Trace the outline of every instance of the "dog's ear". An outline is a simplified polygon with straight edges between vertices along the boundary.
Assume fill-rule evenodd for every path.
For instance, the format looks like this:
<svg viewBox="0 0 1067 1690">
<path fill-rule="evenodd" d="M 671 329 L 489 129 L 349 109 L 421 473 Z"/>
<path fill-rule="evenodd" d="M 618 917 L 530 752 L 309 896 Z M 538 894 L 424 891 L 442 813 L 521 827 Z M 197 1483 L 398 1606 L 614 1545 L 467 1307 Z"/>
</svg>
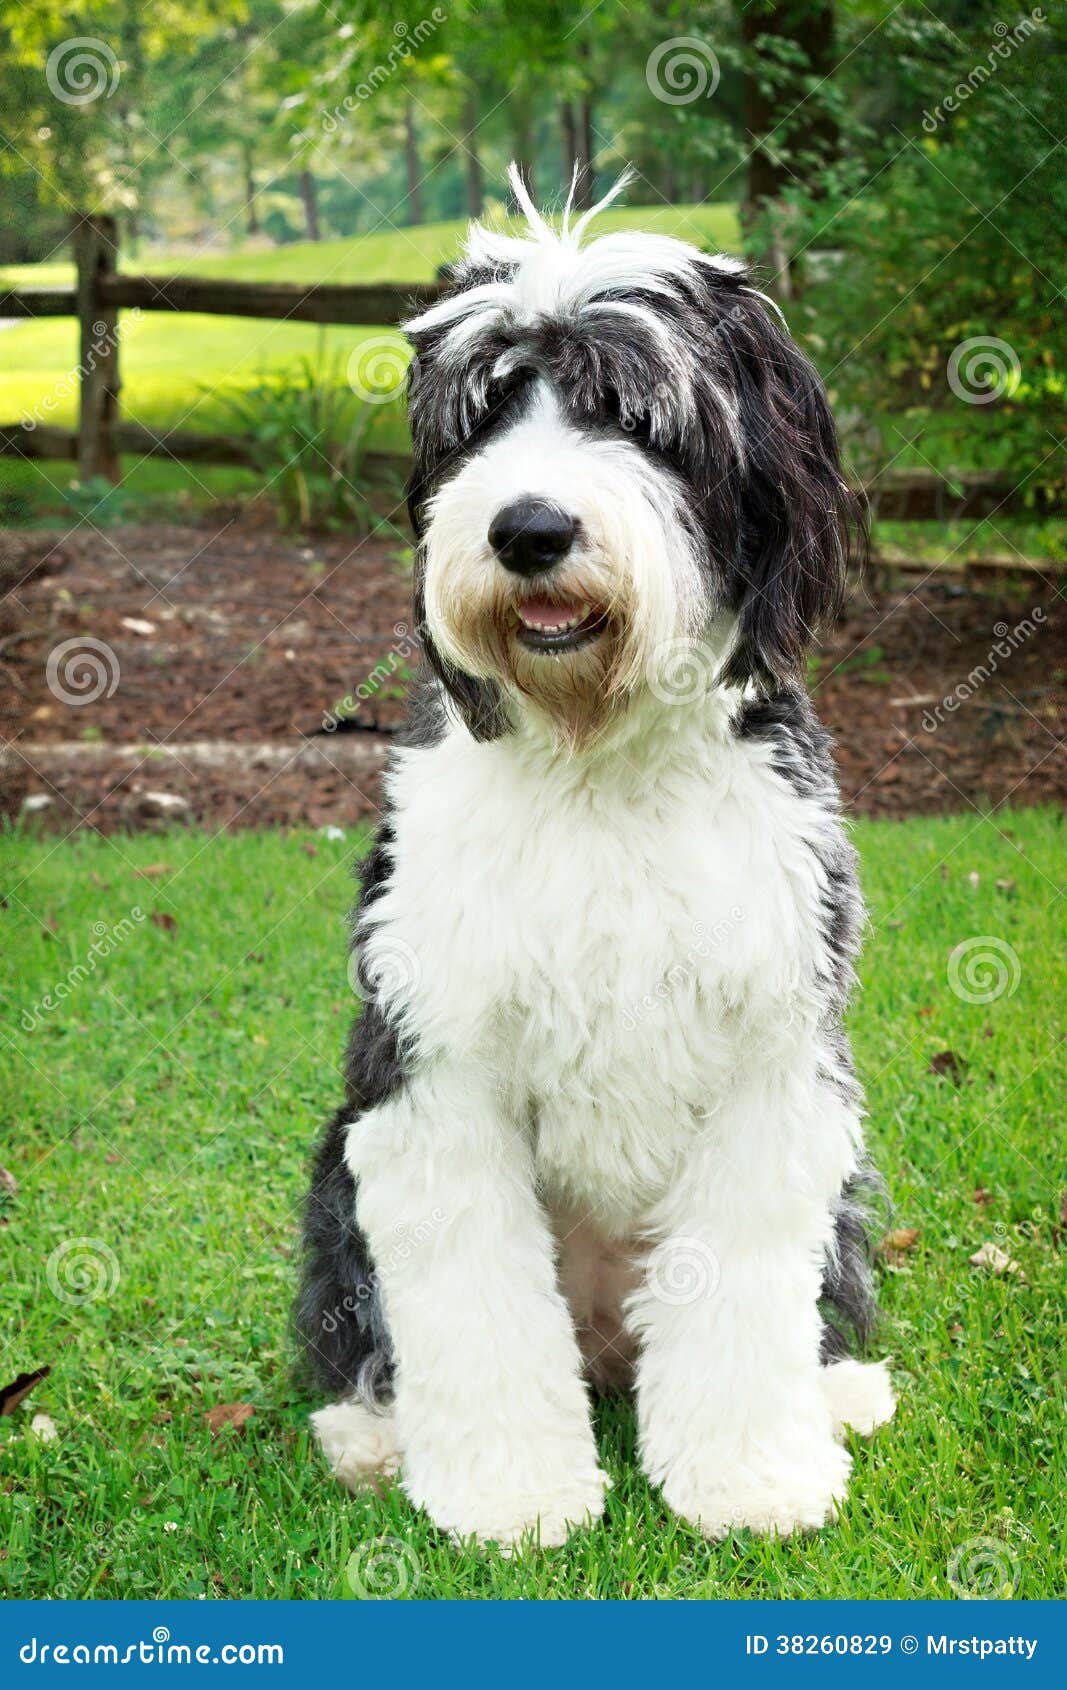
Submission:
<svg viewBox="0 0 1067 1690">
<path fill-rule="evenodd" d="M 801 675 L 804 653 L 819 626 L 827 624 L 840 608 L 850 561 L 862 552 L 866 535 L 859 502 L 844 481 L 835 426 L 819 373 L 753 290 L 741 287 L 732 306 L 733 328 L 728 337 L 744 449 L 739 502 L 740 530 L 730 598 L 738 619 L 738 640 L 728 666 L 727 678 L 772 689 Z"/>
<path fill-rule="evenodd" d="M 498 738 L 510 728 L 500 688 L 494 682 L 474 677 L 456 668 L 440 651 L 427 628 L 425 609 L 423 536 L 426 510 L 439 472 L 436 468 L 441 448 L 425 387 L 420 382 L 422 363 L 428 352 L 426 337 L 415 337 L 416 357 L 408 371 L 408 411 L 412 437 L 412 457 L 407 489 L 408 516 L 415 536 L 414 599 L 415 629 L 429 666 L 444 688 L 446 698 L 475 739 L 482 741 Z"/>
</svg>

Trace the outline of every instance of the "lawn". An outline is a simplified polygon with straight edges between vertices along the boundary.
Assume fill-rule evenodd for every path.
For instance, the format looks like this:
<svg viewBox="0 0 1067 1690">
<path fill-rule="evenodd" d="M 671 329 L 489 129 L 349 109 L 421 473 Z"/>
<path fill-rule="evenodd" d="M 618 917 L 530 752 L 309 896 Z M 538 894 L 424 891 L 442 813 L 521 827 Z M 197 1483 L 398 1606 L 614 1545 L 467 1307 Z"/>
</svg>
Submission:
<svg viewBox="0 0 1067 1690">
<path fill-rule="evenodd" d="M 617 1403 L 600 1412 L 603 1459 L 615 1482 L 605 1523 L 564 1549 L 511 1562 L 443 1542 L 396 1492 L 355 1501 L 331 1485 L 307 1439 L 306 1402 L 291 1378 L 286 1323 L 306 1156 L 317 1122 L 339 1095 L 338 1060 L 352 1008 L 343 961 L 350 858 L 366 842 L 300 834 L 80 836 L 68 842 L 3 834 L 5 1131 L 0 1156 L 20 1190 L 0 1189 L 4 1294 L 0 1383 L 47 1364 L 53 1372 L 0 1427 L 0 1586 L 9 1596 L 346 1596 L 396 1586 L 417 1597 L 742 1597 L 951 1596 L 949 1560 L 984 1555 L 1021 1597 L 1062 1593 L 1064 1448 L 1060 1385 L 1064 1312 L 1060 1219 L 1066 972 L 1058 887 L 1067 828 L 1057 812 L 1022 812 L 857 826 L 872 921 L 852 1028 L 871 1103 L 870 1138 L 897 1201 L 896 1227 L 920 1231 L 883 1269 L 884 1326 L 877 1349 L 891 1356 L 902 1399 L 896 1421 L 858 1451 L 852 1493 L 841 1526 L 795 1544 L 737 1538 L 711 1546 L 668 1517 L 633 1467 L 633 1417 Z M 990 1003 L 965 1002 L 948 985 L 949 953 L 976 935 L 1004 959 L 1006 990 Z M 254 1407 L 243 1431 L 210 1432 L 205 1412 L 231 1402 Z M 994 1242 L 1020 1269 L 999 1275 L 968 1262 L 984 1242 Z M 51 1416 L 59 1435 L 44 1442 L 29 1430 L 35 1412 Z M 930 1059 L 955 1052 L 959 1085 Z M 93 940 L 106 954 L 85 974 Z M 71 979 L 71 995 L 55 1008 L 57 986 Z"/>
</svg>

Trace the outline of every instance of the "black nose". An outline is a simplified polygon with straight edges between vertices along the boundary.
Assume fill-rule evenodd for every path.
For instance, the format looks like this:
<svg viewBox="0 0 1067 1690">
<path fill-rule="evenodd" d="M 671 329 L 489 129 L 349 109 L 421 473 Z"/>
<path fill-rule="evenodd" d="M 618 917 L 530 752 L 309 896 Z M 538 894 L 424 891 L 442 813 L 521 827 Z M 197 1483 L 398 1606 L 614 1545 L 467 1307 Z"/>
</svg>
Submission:
<svg viewBox="0 0 1067 1690">
<path fill-rule="evenodd" d="M 506 568 L 520 575 L 534 575 L 551 569 L 570 548 L 576 532 L 577 522 L 562 509 L 547 501 L 522 497 L 503 507 L 493 519 L 488 536 L 491 545 Z"/>
</svg>

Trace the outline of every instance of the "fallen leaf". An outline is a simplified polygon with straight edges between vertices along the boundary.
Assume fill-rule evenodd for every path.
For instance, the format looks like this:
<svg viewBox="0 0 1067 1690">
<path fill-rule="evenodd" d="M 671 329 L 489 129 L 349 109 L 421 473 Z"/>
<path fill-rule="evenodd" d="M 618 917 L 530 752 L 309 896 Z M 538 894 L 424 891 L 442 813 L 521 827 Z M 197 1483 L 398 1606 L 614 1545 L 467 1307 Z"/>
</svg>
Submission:
<svg viewBox="0 0 1067 1690">
<path fill-rule="evenodd" d="M 30 1432 L 43 1442 L 51 1442 L 56 1440 L 58 1436 L 58 1429 L 52 1417 L 45 1413 L 39 1413 L 33 1416 L 30 1426 Z"/>
<path fill-rule="evenodd" d="M 121 625 L 128 630 L 143 637 L 148 637 L 155 633 L 156 629 L 155 624 L 143 619 L 127 616 L 120 618 Z"/>
<path fill-rule="evenodd" d="M 887 922 L 887 931 L 898 931 L 904 928 L 904 923 L 901 919 Z"/>
<path fill-rule="evenodd" d="M 172 872 L 172 865 L 166 862 L 157 862 L 135 870 L 135 876 L 148 879 L 155 879 Z"/>
<path fill-rule="evenodd" d="M 255 1412 L 253 1405 L 243 1402 L 215 1405 L 204 1413 L 204 1420 L 212 1434 L 216 1436 L 227 1426 L 233 1427 L 236 1432 L 243 1432 L 246 1422 Z"/>
<path fill-rule="evenodd" d="M 151 914 L 151 921 L 159 927 L 169 932 L 177 928 L 177 919 L 170 912 L 154 911 Z"/>
<path fill-rule="evenodd" d="M 892 1231 L 886 1234 L 881 1241 L 879 1247 L 884 1253 L 897 1252 L 904 1252 L 913 1249 L 920 1236 L 920 1228 L 904 1228 Z"/>
<path fill-rule="evenodd" d="M 15 1177 L 6 1167 L 0 1166 L 0 1188 L 12 1196 L 18 1196 L 20 1192 L 19 1183 Z"/>
<path fill-rule="evenodd" d="M 998 878 L 995 883 L 997 891 L 1009 896 L 1013 895 L 1016 890 L 1016 880 L 1008 878 Z"/>
<path fill-rule="evenodd" d="M 301 846 L 302 851 L 308 856 L 313 858 L 318 856 L 318 849 L 313 841 L 304 841 Z"/>
<path fill-rule="evenodd" d="M 961 1085 L 968 1066 L 965 1060 L 952 1050 L 945 1050 L 934 1055 L 930 1060 L 928 1072 L 938 1076 L 948 1078 L 957 1086 Z"/>
<path fill-rule="evenodd" d="M 0 1416 L 10 1416 L 33 1388 L 50 1374 L 50 1367 L 46 1366 L 32 1372 L 19 1374 L 10 1384 L 0 1389 Z"/>
<path fill-rule="evenodd" d="M 1022 1277 L 1021 1266 L 996 1244 L 987 1240 L 969 1259 L 971 1265 L 986 1269 L 997 1275 L 1014 1275 Z"/>
<path fill-rule="evenodd" d="M 975 1204 L 983 1206 L 992 1203 L 993 1199 L 993 1193 L 988 1189 L 980 1186 L 975 1188 L 973 1195 L 973 1199 Z"/>
</svg>

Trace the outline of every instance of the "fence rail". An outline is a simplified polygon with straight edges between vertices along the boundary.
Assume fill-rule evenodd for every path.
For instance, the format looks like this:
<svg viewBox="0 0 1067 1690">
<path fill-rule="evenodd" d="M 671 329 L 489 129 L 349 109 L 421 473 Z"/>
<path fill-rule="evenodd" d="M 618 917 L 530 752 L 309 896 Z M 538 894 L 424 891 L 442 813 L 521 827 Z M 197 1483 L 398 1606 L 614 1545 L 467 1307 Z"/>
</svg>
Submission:
<svg viewBox="0 0 1067 1690">
<path fill-rule="evenodd" d="M 31 289 L 0 293 L 0 318 L 77 317 L 80 325 L 79 420 L 77 432 L 17 423 L 0 426 L 0 454 L 39 460 L 75 459 L 82 479 L 100 475 L 118 481 L 120 454 L 159 455 L 182 461 L 241 465 L 251 463 L 251 451 L 238 439 L 184 431 L 156 431 L 118 420 L 118 398 L 120 389 L 118 311 L 129 310 L 214 314 L 339 325 L 394 327 L 405 315 L 441 296 L 439 284 L 296 284 L 244 282 L 188 276 L 163 277 L 120 275 L 117 271 L 117 235 L 114 220 L 106 215 L 79 219 L 74 238 L 77 284 L 74 289 Z M 997 472 L 969 474 L 955 481 L 929 471 L 887 472 L 861 490 L 877 519 L 899 521 L 979 519 L 997 514 L 1055 514 L 1067 511 L 1067 497 L 1057 489 L 1025 490 Z"/>
</svg>

